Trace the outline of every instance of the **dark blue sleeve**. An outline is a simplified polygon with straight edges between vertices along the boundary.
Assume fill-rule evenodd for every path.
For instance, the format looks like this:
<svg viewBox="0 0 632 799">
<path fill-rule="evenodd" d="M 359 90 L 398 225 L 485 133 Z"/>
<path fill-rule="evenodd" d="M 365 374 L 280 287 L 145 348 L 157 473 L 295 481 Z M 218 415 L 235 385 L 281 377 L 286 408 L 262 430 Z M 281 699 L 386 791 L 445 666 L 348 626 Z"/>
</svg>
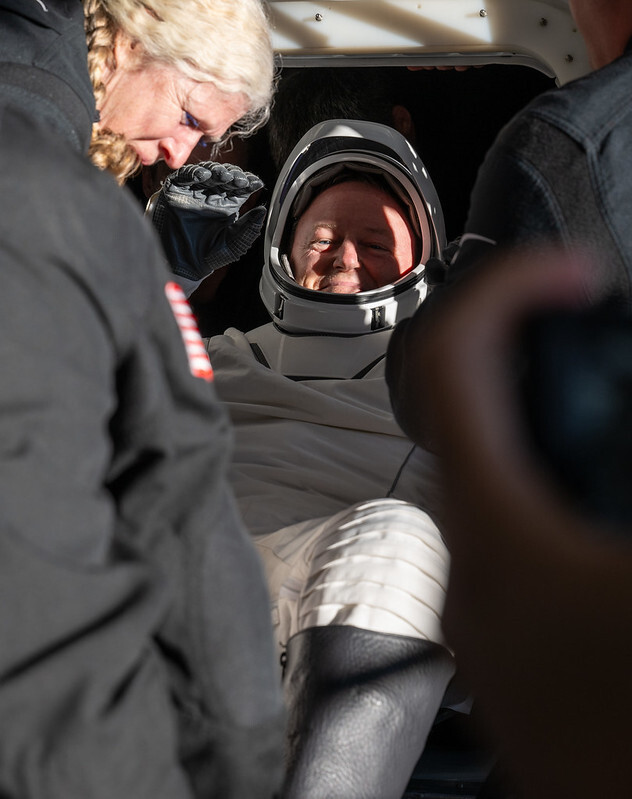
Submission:
<svg viewBox="0 0 632 799">
<path fill-rule="evenodd" d="M 467 221 L 459 250 L 448 271 L 447 286 L 458 280 L 491 248 L 535 244 L 540 241 L 561 242 L 564 238 L 564 216 L 556 197 L 555 189 L 548 176 L 557 172 L 547 161 L 547 155 L 543 145 L 540 150 L 542 157 L 537 163 L 528 155 L 530 148 L 525 146 L 530 135 L 528 121 L 515 120 L 503 133 L 488 153 L 480 169 L 471 197 Z"/>
<path fill-rule="evenodd" d="M 542 122 L 523 115 L 509 124 L 501 133 L 482 164 L 472 193 L 466 226 L 457 251 L 444 274 L 443 282 L 438 283 L 412 317 L 399 324 L 390 340 L 386 366 L 386 376 L 395 417 L 406 433 L 417 442 L 432 449 L 430 430 L 426 429 L 423 413 L 423 394 L 429 388 L 415 377 L 415 346 L 436 313 L 440 313 L 442 300 L 457 283 L 498 247 L 526 244 L 536 245 L 539 241 L 559 242 L 566 239 L 564 218 L 553 186 L 555 176 L 559 174 L 558 153 L 547 152 L 542 143 Z"/>
</svg>

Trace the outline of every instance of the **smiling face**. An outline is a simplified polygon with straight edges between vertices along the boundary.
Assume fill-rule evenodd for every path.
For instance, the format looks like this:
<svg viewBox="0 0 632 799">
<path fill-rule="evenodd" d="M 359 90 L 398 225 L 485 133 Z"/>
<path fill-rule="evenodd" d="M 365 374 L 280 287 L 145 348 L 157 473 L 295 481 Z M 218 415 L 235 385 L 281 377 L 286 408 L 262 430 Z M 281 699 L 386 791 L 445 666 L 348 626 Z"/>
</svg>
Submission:
<svg viewBox="0 0 632 799">
<path fill-rule="evenodd" d="M 376 187 L 360 181 L 347 181 L 333 186 L 321 192 L 308 207 L 299 220 L 295 231 L 290 253 L 290 261 L 296 282 L 305 288 L 323 292 L 349 294 L 374 289 L 396 281 L 415 266 L 415 238 L 403 210 L 390 194 Z"/>
<path fill-rule="evenodd" d="M 145 62 L 137 46 L 120 36 L 116 46 L 116 69 L 107 76 L 105 98 L 99 109 L 101 126 L 124 136 L 137 153 L 143 164 L 151 164 L 163 159 L 173 170 L 185 164 L 190 153 L 203 137 L 211 141 L 218 141 L 230 127 L 248 111 L 247 99 L 241 93 L 229 94 L 221 92 L 211 83 L 200 83 L 185 76 L 174 67 L 156 62 Z"/>
</svg>

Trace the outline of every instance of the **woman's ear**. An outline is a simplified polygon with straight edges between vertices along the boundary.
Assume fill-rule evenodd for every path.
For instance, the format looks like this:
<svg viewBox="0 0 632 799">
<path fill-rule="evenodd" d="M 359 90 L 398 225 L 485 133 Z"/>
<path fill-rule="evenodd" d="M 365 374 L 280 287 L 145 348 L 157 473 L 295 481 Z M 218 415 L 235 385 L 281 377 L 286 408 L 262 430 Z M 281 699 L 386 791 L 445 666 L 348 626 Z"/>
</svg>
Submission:
<svg viewBox="0 0 632 799">
<path fill-rule="evenodd" d="M 114 69 L 131 67 L 138 63 L 140 56 L 139 54 L 141 50 L 139 40 L 131 38 L 126 34 L 119 30 L 115 35 L 114 44 Z"/>
</svg>

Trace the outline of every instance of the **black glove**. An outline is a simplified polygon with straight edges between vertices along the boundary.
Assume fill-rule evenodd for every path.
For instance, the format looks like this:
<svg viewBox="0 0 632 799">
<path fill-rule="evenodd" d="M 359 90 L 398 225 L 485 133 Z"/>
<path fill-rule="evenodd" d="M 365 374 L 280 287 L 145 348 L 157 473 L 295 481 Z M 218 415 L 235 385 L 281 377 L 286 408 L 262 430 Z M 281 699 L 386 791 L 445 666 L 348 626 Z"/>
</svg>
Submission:
<svg viewBox="0 0 632 799">
<path fill-rule="evenodd" d="M 178 277 L 187 297 L 207 277 L 215 271 L 239 259 L 251 246 L 260 234 L 266 215 L 266 209 L 259 205 L 239 218 L 239 210 L 251 194 L 263 187 L 263 182 L 255 175 L 231 164 L 222 164 L 209 161 L 181 167 L 167 177 L 161 189 L 150 198 L 146 210 L 159 234 L 170 268 Z"/>
<path fill-rule="evenodd" d="M 442 286 L 446 282 L 447 274 L 451 263 L 458 252 L 460 244 L 460 238 L 456 238 L 447 244 L 438 257 L 430 257 L 425 264 L 424 278 L 427 285 L 429 293 L 438 286 Z"/>
</svg>

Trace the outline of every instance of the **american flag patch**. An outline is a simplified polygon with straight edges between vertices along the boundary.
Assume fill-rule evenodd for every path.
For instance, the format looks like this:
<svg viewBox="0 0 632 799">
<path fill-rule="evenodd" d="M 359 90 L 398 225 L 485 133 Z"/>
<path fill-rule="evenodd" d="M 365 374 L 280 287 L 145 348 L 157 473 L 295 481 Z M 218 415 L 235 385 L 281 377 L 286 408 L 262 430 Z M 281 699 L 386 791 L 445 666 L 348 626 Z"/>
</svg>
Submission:
<svg viewBox="0 0 632 799">
<path fill-rule="evenodd" d="M 174 282 L 168 282 L 165 286 L 165 293 L 172 309 L 182 335 L 191 371 L 194 376 L 209 381 L 213 381 L 213 370 L 206 350 L 199 331 L 197 323 L 190 306 L 180 286 Z"/>
</svg>

